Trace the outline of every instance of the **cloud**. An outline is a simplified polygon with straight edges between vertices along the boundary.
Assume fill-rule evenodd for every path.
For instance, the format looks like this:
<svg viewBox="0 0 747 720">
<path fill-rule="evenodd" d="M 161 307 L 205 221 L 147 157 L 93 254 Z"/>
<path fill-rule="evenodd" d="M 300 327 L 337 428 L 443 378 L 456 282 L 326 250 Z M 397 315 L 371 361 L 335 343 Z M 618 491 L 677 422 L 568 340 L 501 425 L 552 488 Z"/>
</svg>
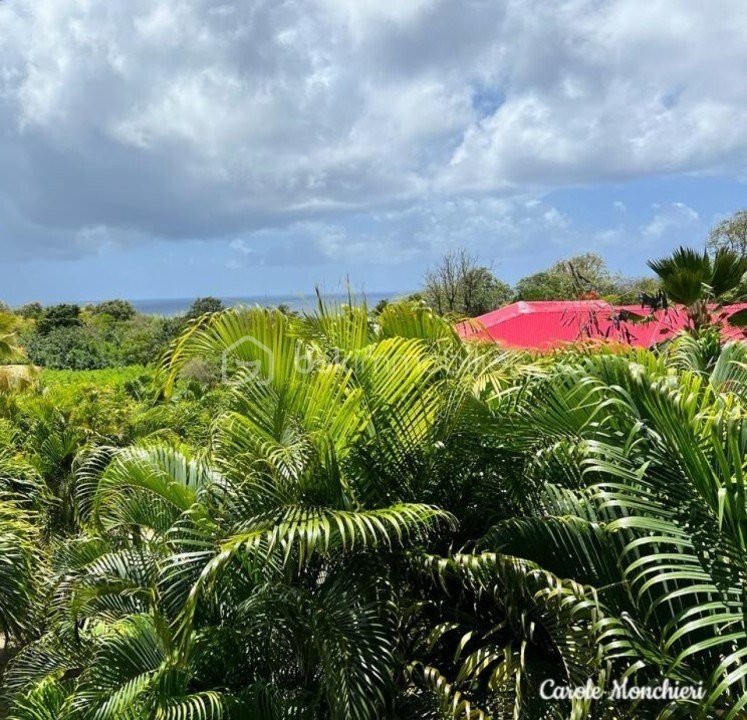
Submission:
<svg viewBox="0 0 747 720">
<path fill-rule="evenodd" d="M 233 250 L 235 250 L 242 254 L 247 255 L 251 254 L 253 251 L 251 247 L 247 243 L 243 238 L 237 238 L 229 242 L 229 247 Z"/>
<path fill-rule="evenodd" d="M 356 268 L 375 267 L 395 269 L 406 266 L 423 268 L 433 263 L 448 249 L 455 246 L 462 247 L 485 263 L 512 261 L 523 255 L 527 242 L 535 246 L 532 261 L 549 263 L 564 255 L 571 254 L 581 235 L 569 217 L 553 205 L 539 199 L 485 198 L 457 198 L 443 202 L 423 202 L 401 209 L 346 215 L 334 223 L 317 221 L 294 223 L 282 228 L 257 231 L 232 240 L 226 244 L 231 254 L 229 261 L 231 269 L 276 266 L 312 268 L 314 277 L 324 276 L 324 268 Z"/>
<path fill-rule="evenodd" d="M 508 184 L 536 184 L 549 185 L 622 179 L 656 173 L 742 167 L 747 146 L 743 135 L 747 121 L 738 117 L 736 101 L 746 93 L 737 69 L 747 63 L 747 6 L 735 0 L 704 4 L 663 0 L 643 6 L 635 0 L 604 2 L 581 0 L 561 3 L 528 2 L 520 4 L 504 26 L 504 58 L 508 61 L 500 78 L 507 99 L 492 115 L 466 129 L 464 139 L 455 152 L 442 183 L 490 189 L 499 179 Z"/>
<path fill-rule="evenodd" d="M 596 231 L 593 236 L 595 246 L 600 246 L 604 248 L 619 246 L 624 242 L 629 242 L 625 232 L 622 228 L 610 228 Z"/>
<path fill-rule="evenodd" d="M 634 223 L 628 216 L 628 209 L 619 212 L 616 226 L 596 228 L 591 234 L 591 242 L 613 265 L 631 265 L 630 258 L 639 258 L 639 266 L 653 253 L 663 253 L 667 248 L 679 245 L 701 245 L 706 232 L 706 228 L 698 212 L 683 202 L 662 203 L 656 203 L 650 206 L 642 224 Z M 613 205 L 617 210 L 617 202 Z"/>
<path fill-rule="evenodd" d="M 332 255 L 355 263 L 374 256 L 401 262 L 436 244 L 474 236 L 481 223 L 511 244 L 525 242 L 499 207 L 508 202 L 520 228 L 527 218 L 561 244 L 571 231 L 560 210 L 544 207 L 545 217 L 519 214 L 514 203 L 571 184 L 624 180 L 657 173 L 738 172 L 747 156 L 747 88 L 741 77 L 747 62 L 747 6 L 740 0 L 714 0 L 710 3 L 567 0 L 561 2 L 490 0 L 357 0 L 278 0 L 117 0 L 62 3 L 57 0 L 17 0 L 0 4 L 0 228 L 13 256 L 49 255 L 64 258 L 90 254 L 108 243 L 133 244 L 153 239 L 243 238 L 248 244 L 243 262 L 293 262 L 305 242 L 305 262 L 326 262 Z"/>
<path fill-rule="evenodd" d="M 671 233 L 681 233 L 685 231 L 689 231 L 698 226 L 699 216 L 697 212 L 686 204 L 680 202 L 676 202 L 663 206 L 653 205 L 655 213 L 651 221 L 641 228 L 641 232 L 644 238 L 652 240 L 660 239 Z"/>
</svg>

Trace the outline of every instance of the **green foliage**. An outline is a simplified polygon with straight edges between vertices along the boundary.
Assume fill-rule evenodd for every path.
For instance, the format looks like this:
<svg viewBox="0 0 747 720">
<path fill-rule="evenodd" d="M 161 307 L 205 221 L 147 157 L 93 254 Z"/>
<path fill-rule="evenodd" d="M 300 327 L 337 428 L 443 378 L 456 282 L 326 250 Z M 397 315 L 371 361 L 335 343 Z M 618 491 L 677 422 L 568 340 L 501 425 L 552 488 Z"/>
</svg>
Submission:
<svg viewBox="0 0 747 720">
<path fill-rule="evenodd" d="M 656 260 L 649 261 L 648 265 L 661 279 L 663 289 L 672 301 L 685 306 L 692 326 L 695 330 L 714 323 L 714 319 L 709 304 L 730 301 L 740 286 L 743 278 L 747 272 L 747 256 L 725 248 L 719 248 L 711 257 L 706 250 L 701 252 L 690 248 L 680 247 L 669 256 Z"/>
<path fill-rule="evenodd" d="M 632 283 L 610 272 L 601 256 L 594 253 L 587 253 L 557 262 L 548 269 L 520 279 L 516 285 L 516 295 L 518 299 L 527 301 L 560 300 L 578 299 L 589 296 L 600 297 L 614 295 L 624 295 Z"/>
<path fill-rule="evenodd" d="M 23 318 L 28 319 L 37 320 L 41 318 L 44 313 L 44 308 L 39 302 L 32 302 L 23 305 L 15 309 L 14 313 Z"/>
<path fill-rule="evenodd" d="M 144 365 L 152 363 L 156 360 L 172 337 L 169 320 L 162 318 L 139 315 L 130 320 L 118 324 L 116 334 L 118 351 L 112 356 L 111 365 Z"/>
<path fill-rule="evenodd" d="M 518 299 L 528 301 L 549 300 L 574 299 L 578 297 L 578 292 L 568 277 L 561 273 L 548 270 L 543 271 L 521 278 L 516 284 L 516 294 Z"/>
<path fill-rule="evenodd" d="M 378 301 L 372 311 L 375 316 L 381 315 L 381 313 L 387 306 L 390 302 L 390 300 L 386 298 L 382 298 L 382 299 Z"/>
<path fill-rule="evenodd" d="M 210 296 L 198 298 L 192 303 L 186 314 L 187 320 L 191 320 L 199 317 L 207 313 L 214 313 L 223 310 L 225 307 L 222 301 L 218 298 Z"/>
<path fill-rule="evenodd" d="M 44 571 L 43 557 L 39 551 L 37 542 L 38 530 L 33 521 L 33 517 L 5 495 L 0 495 L 0 577 L 0 632 L 4 633 L 5 637 L 20 641 L 32 635 L 34 631 L 35 614 L 39 600 L 39 591 Z"/>
<path fill-rule="evenodd" d="M 61 369 L 86 370 L 139 364 L 143 365 L 154 362 L 174 335 L 183 324 L 183 320 L 177 325 L 170 319 L 129 313 L 130 305 L 123 301 L 110 301 L 93 307 L 92 314 L 66 315 L 54 308 L 48 308 L 45 312 L 53 310 L 54 321 L 46 316 L 22 332 L 20 340 L 32 362 L 43 367 Z"/>
<path fill-rule="evenodd" d="M 41 335 L 45 335 L 55 330 L 77 327 L 82 325 L 80 306 L 73 304 L 67 304 L 63 303 L 45 308 L 36 325 L 37 332 Z"/>
<path fill-rule="evenodd" d="M 658 278 L 651 277 L 629 278 L 622 277 L 617 279 L 617 287 L 609 295 L 605 296 L 611 303 L 625 305 L 636 305 L 641 303 L 642 297 L 644 295 L 655 297 L 662 287 Z"/>
<path fill-rule="evenodd" d="M 9 361 L 17 360 L 22 357 L 22 352 L 18 345 L 18 323 L 16 317 L 9 313 L 0 311 L 0 363 L 5 363 Z"/>
<path fill-rule="evenodd" d="M 87 371 L 44 370 L 36 386 L 9 398 L 0 430 L 0 548 L 11 561 L 0 565 L 0 628 L 12 635 L 12 658 L 4 669 L 1 714 L 19 720 L 319 718 L 514 718 L 518 720 L 610 718 L 737 720 L 747 708 L 747 500 L 747 344 L 722 345 L 716 332 L 678 337 L 660 352 L 571 349 L 541 358 L 462 340 L 448 321 L 421 303 L 389 303 L 373 319 L 366 307 L 320 307 L 315 314 L 296 316 L 269 309 L 229 309 L 194 319 L 170 345 L 155 373 L 141 367 Z M 605 689 L 623 678 L 638 686 L 675 682 L 703 686 L 702 701 L 545 700 L 538 690 L 543 681 Z"/>
<path fill-rule="evenodd" d="M 129 382 L 143 377 L 148 372 L 144 366 L 130 366 L 79 372 L 66 369 L 44 369 L 41 374 L 41 379 L 48 391 L 57 394 L 59 404 L 68 405 L 73 403 L 76 395 L 81 386 L 90 385 L 101 387 L 111 387 L 122 386 Z"/>
<path fill-rule="evenodd" d="M 96 304 L 91 307 L 91 312 L 98 315 L 107 315 L 116 321 L 123 321 L 132 319 L 136 315 L 136 311 L 133 305 L 127 301 L 119 299 L 115 299 Z"/>
<path fill-rule="evenodd" d="M 27 336 L 24 343 L 29 360 L 36 365 L 58 369 L 88 370 L 102 368 L 108 365 L 107 356 L 111 351 L 109 347 L 112 343 L 94 329 L 78 323 L 78 325 L 58 325 L 44 331 L 39 330 Z M 41 327 L 43 320 L 37 327 Z"/>
<path fill-rule="evenodd" d="M 747 210 L 740 210 L 730 217 L 726 218 L 720 222 L 710 231 L 706 246 L 708 250 L 711 254 L 715 254 L 718 250 L 723 249 L 732 251 L 742 255 L 747 255 Z"/>
<path fill-rule="evenodd" d="M 429 270 L 425 277 L 425 285 L 422 295 L 425 303 L 440 314 L 461 317 L 474 317 L 490 311 L 511 300 L 513 292 L 510 286 L 496 278 L 488 268 L 477 265 L 476 259 L 463 250 L 448 252 L 442 259 L 439 265 Z"/>
<path fill-rule="evenodd" d="M 475 317 L 486 313 L 508 303 L 512 300 L 514 292 L 510 285 L 496 278 L 490 270 L 484 267 L 480 267 L 471 271 L 465 278 L 465 299 L 464 304 L 465 316 Z"/>
</svg>

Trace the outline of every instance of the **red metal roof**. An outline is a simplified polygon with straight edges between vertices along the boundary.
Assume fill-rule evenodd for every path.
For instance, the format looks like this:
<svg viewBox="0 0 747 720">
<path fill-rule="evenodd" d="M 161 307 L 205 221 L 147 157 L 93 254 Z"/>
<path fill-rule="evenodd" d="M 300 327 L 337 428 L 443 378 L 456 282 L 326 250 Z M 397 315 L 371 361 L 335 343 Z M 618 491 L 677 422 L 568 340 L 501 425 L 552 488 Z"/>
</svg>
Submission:
<svg viewBox="0 0 747 720">
<path fill-rule="evenodd" d="M 459 324 L 459 333 L 465 338 L 480 340 L 493 340 L 510 346 L 546 350 L 562 344 L 586 339 L 609 340 L 627 343 L 635 346 L 646 347 L 669 337 L 687 326 L 687 316 L 683 309 L 677 308 L 656 311 L 648 322 L 637 323 L 625 319 L 626 315 L 647 316 L 650 311 L 637 305 L 614 306 L 600 300 L 576 301 L 520 301 L 480 316 L 470 323 Z M 724 335 L 730 339 L 743 338 L 742 332 L 738 328 L 724 327 Z M 728 313 L 747 308 L 747 303 L 733 305 L 726 309 Z"/>
</svg>

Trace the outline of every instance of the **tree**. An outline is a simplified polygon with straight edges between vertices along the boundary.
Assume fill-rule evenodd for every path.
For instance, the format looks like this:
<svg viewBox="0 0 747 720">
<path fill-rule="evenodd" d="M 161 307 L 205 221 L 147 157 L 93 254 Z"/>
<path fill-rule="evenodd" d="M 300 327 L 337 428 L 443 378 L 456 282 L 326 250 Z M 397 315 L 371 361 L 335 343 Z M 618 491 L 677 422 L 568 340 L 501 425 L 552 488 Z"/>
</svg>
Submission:
<svg viewBox="0 0 747 720">
<path fill-rule="evenodd" d="M 298 311 L 294 310 L 290 304 L 286 303 L 279 303 L 276 307 L 277 310 L 285 315 L 294 315 L 298 314 Z"/>
<path fill-rule="evenodd" d="M 531 301 L 561 300 L 577 298 L 577 292 L 565 273 L 559 273 L 546 270 L 521 278 L 516 284 L 516 295 L 518 300 Z"/>
<path fill-rule="evenodd" d="M 693 329 L 697 332 L 699 329 L 713 324 L 715 319 L 708 305 L 712 303 L 721 304 L 734 291 L 739 287 L 747 270 L 747 255 L 720 247 L 711 258 L 706 250 L 701 252 L 690 248 L 681 247 L 667 257 L 656 260 L 650 260 L 648 264 L 661 280 L 662 288 L 670 300 L 684 306 Z"/>
<path fill-rule="evenodd" d="M 464 274 L 463 282 L 464 314 L 470 317 L 479 316 L 509 302 L 513 296 L 513 290 L 508 284 L 496 278 L 487 267 L 474 267 Z"/>
<path fill-rule="evenodd" d="M 473 317 L 486 313 L 509 301 L 512 295 L 511 287 L 496 278 L 488 268 L 477 265 L 476 259 L 463 249 L 450 251 L 443 257 L 439 265 L 427 271 L 423 293 L 424 301 L 442 315 L 447 314 Z"/>
<path fill-rule="evenodd" d="M 411 500 L 407 483 L 431 483 L 433 472 L 409 463 L 406 456 L 431 457 L 433 467 L 452 422 L 430 433 L 418 418 L 445 418 L 469 403 L 455 402 L 438 392 L 443 370 L 430 357 L 435 350 L 418 339 L 397 338 L 351 347 L 358 328 L 369 328 L 367 312 L 345 311 L 314 324 L 271 310 L 250 309 L 217 314 L 185 336 L 183 346 L 215 342 L 215 350 L 235 332 L 254 334 L 244 350 L 265 356 L 256 373 L 244 366 L 230 390 L 232 409 L 215 419 L 215 451 L 208 456 L 153 443 L 120 451 L 104 447 L 80 464 L 75 507 L 88 535 L 64 546 L 72 560 L 57 598 L 73 607 L 82 632 L 62 612 L 52 632 L 21 653 L 7 681 L 15 689 L 14 713 L 51 685 L 82 718 L 188 717 L 192 718 L 297 716 L 371 719 L 384 716 L 396 669 L 398 584 L 389 569 L 407 565 L 407 553 L 417 551 L 454 524 L 450 512 Z M 356 363 L 355 380 L 343 363 L 331 359 L 309 369 L 297 366 L 298 330 L 309 332 L 306 351 L 325 343 L 323 332 L 334 335 Z M 39 660 L 50 653 L 69 669 L 67 683 L 61 683 L 53 665 Z M 416 315 L 438 327 L 450 327 L 422 308 Z M 177 353 L 168 360 L 170 367 L 186 357 Z M 383 322 L 392 332 L 396 318 Z"/>
<path fill-rule="evenodd" d="M 740 255 L 747 255 L 747 210 L 740 210 L 732 216 L 721 221 L 711 230 L 706 245 L 708 251 L 712 254 L 716 253 L 719 249 L 724 249 L 732 251 Z"/>
<path fill-rule="evenodd" d="M 39 531 L 33 524 L 31 514 L 16 503 L 8 499 L 7 486 L 3 479 L 0 484 L 3 491 L 0 495 L 0 551 L 4 560 L 0 565 L 0 631 L 6 639 L 20 640 L 34 633 L 34 613 L 38 606 L 40 599 L 39 589 L 42 583 L 38 581 L 40 572 L 44 570 L 38 541 Z M 5 648 L 3 644 L 0 648 L 0 671 Z"/>
<path fill-rule="evenodd" d="M 726 717 L 737 719 L 747 704 L 742 657 L 747 643 L 747 617 L 743 584 L 747 571 L 747 542 L 744 535 L 745 509 L 742 483 L 737 482 L 747 449 L 747 422 L 740 412 L 734 418 L 722 410 L 734 403 L 741 408 L 745 393 L 747 347 L 737 342 L 729 346 L 709 375 L 673 374 L 667 365 L 649 353 L 643 365 L 636 359 L 601 353 L 556 364 L 550 374 L 523 391 L 520 409 L 508 431 L 509 443 L 527 453 L 526 497 L 539 488 L 524 516 L 496 525 L 483 549 L 497 548 L 534 562 L 564 578 L 604 589 L 596 596 L 605 619 L 598 618 L 600 652 L 604 655 L 626 634 L 636 638 L 615 662 L 632 671 L 640 661 L 638 684 L 656 676 L 660 680 L 675 666 L 691 684 L 704 683 L 704 699 L 689 706 L 704 717 L 719 717 L 723 707 Z M 618 702 L 615 717 L 664 717 L 662 705 L 649 708 L 650 715 L 626 714 Z M 623 623 L 629 628 L 617 634 Z M 684 712 L 688 702 L 677 707 Z"/>
<path fill-rule="evenodd" d="M 173 321 L 171 318 L 139 314 L 129 320 L 119 323 L 115 329 L 117 351 L 115 359 L 117 364 L 128 365 L 134 364 L 145 365 L 154 361 L 160 354 L 171 338 L 167 336 L 168 328 Z"/>
<path fill-rule="evenodd" d="M 587 297 L 600 297 L 619 293 L 622 279 L 611 273 L 602 257 L 595 253 L 587 253 L 556 262 L 548 269 L 523 278 L 517 282 L 516 291 L 518 299 L 527 301 L 580 299 Z"/>
<path fill-rule="evenodd" d="M 80 307 L 76 304 L 72 304 L 62 303 L 45 308 L 43 313 L 37 322 L 36 329 L 39 334 L 45 335 L 55 329 L 77 327 L 83 324 L 80 315 Z"/>
<path fill-rule="evenodd" d="M 371 313 L 375 316 L 379 316 L 390 303 L 390 300 L 386 298 L 381 298 L 377 303 L 373 309 Z"/>
<path fill-rule="evenodd" d="M 105 301 L 92 306 L 92 312 L 97 315 L 108 315 L 116 321 L 125 321 L 134 318 L 136 314 L 136 309 L 129 301 L 118 299 Z"/>
<path fill-rule="evenodd" d="M 23 356 L 23 353 L 18 344 L 17 325 L 19 319 L 10 313 L 0 312 L 0 363 L 4 363 Z"/>
<path fill-rule="evenodd" d="M 194 301 L 186 313 L 186 317 L 189 319 L 195 319 L 207 313 L 214 313 L 223 310 L 225 307 L 222 301 L 218 298 L 210 296 L 198 298 Z"/>
<path fill-rule="evenodd" d="M 113 352 L 100 333 L 95 328 L 79 325 L 59 325 L 48 330 L 31 334 L 25 342 L 25 348 L 32 363 L 46 367 L 62 369 L 84 370 L 102 368 L 110 365 Z"/>
<path fill-rule="evenodd" d="M 655 297 L 661 289 L 661 283 L 658 277 L 620 277 L 616 295 L 610 300 L 615 304 L 627 305 L 640 304 L 645 296 Z"/>
<path fill-rule="evenodd" d="M 475 355 L 444 386 L 442 400 L 454 415 L 442 416 L 424 384 L 417 390 L 418 423 L 439 417 L 438 428 L 452 427 L 454 435 L 437 436 L 442 452 L 429 463 L 429 450 L 413 435 L 404 458 L 387 437 L 387 426 L 408 434 L 401 413 L 409 414 L 412 351 L 425 340 L 448 337 L 419 310 L 394 303 L 382 312 L 380 325 L 370 328 L 365 313 L 306 320 L 284 329 L 277 317 L 239 311 L 215 319 L 196 333 L 168 360 L 177 366 L 210 349 L 218 357 L 228 347 L 272 381 L 260 395 L 273 398 L 262 411 L 249 400 L 233 409 L 249 418 L 268 418 L 256 442 L 269 453 L 274 444 L 266 432 L 282 434 L 286 425 L 276 414 L 286 399 L 315 397 L 312 391 L 282 391 L 295 385 L 282 334 L 314 337 L 314 345 L 352 353 L 367 407 L 393 413 L 389 420 L 372 416 L 370 428 L 385 446 L 364 449 L 361 472 L 376 477 L 379 493 L 393 486 L 452 511 L 475 540 L 475 553 L 416 556 L 402 591 L 423 614 L 409 618 L 407 692 L 390 700 L 407 717 L 429 717 L 428 692 L 439 693 L 446 717 L 463 717 L 468 703 L 475 717 L 520 708 L 519 717 L 539 718 L 551 708 L 537 700 L 536 687 L 550 673 L 561 684 L 597 683 L 607 662 L 617 675 L 637 670 L 640 684 L 680 678 L 672 666 L 685 662 L 681 676 L 705 684 L 709 719 L 747 699 L 738 671 L 723 683 L 716 667 L 737 668 L 747 632 L 739 606 L 730 613 L 728 597 L 739 597 L 740 575 L 727 580 L 721 573 L 732 566 L 731 551 L 745 563 L 739 485 L 721 490 L 742 462 L 747 438 L 743 425 L 723 416 L 721 389 L 744 390 L 746 349 L 740 345 L 712 370 L 707 391 L 688 374 L 675 378 L 656 356 L 572 355 L 527 383 L 503 423 L 481 413 L 500 408 L 505 393 L 494 394 L 495 406 L 483 399 L 462 417 L 458 388 L 484 388 L 487 377 L 471 376 Z M 488 484 L 482 514 L 501 496 L 489 528 L 467 510 L 481 493 L 480 484 L 515 452 L 524 462 Z M 224 444 L 252 464 L 244 449 L 253 431 L 234 414 L 236 441 Z M 457 352 L 488 353 L 483 366 L 492 378 L 502 374 L 486 346 L 457 346 Z M 474 432 L 485 455 L 471 473 L 464 447 L 475 450 L 469 435 Z M 383 387 L 397 387 L 404 406 L 376 396 Z M 249 332 L 273 352 L 259 352 L 257 344 L 234 345 Z M 718 610 L 710 615 L 695 600 L 701 590 Z M 724 547 L 723 564 L 701 550 Z M 417 328 L 418 345 L 402 344 L 402 338 Z M 242 387 L 253 396 L 257 378 L 254 374 Z M 368 352 L 379 369 L 369 378 Z M 714 516 L 729 517 L 721 534 Z M 456 436 L 463 442 L 451 452 L 448 438 Z M 665 709 L 660 703 L 651 707 L 652 719 Z M 350 446 L 345 469 L 358 453 Z M 618 704 L 606 709 L 627 716 Z M 659 570 L 667 582 L 652 582 Z"/>
<path fill-rule="evenodd" d="M 43 315 L 44 309 L 42 305 L 38 302 L 31 302 L 18 307 L 15 311 L 16 314 L 26 319 L 38 320 Z"/>
<path fill-rule="evenodd" d="M 289 316 L 270 308 L 232 308 L 191 325 L 163 358 L 163 389 L 199 358 L 240 359 L 209 416 L 210 436 L 191 446 L 174 439 L 172 419 L 126 448 L 99 443 L 97 432 L 73 433 L 62 411 L 33 397 L 37 421 L 19 426 L 39 475 L 55 479 L 52 501 L 41 499 L 19 527 L 16 501 L 3 513 L 6 492 L 31 508 L 35 478 L 18 463 L 19 448 L 0 425 L 0 543 L 0 631 L 10 630 L 16 657 L 3 669 L 0 714 L 13 720 L 214 720 L 314 718 L 329 720 L 512 718 L 608 718 L 738 720 L 747 706 L 747 630 L 744 459 L 747 454 L 747 345 L 733 342 L 707 363 L 691 341 L 662 352 L 572 349 L 537 360 L 494 344 L 464 342 L 447 319 L 420 304 L 390 303 L 373 323 L 366 307 L 321 308 L 318 315 Z M 701 699 L 609 699 L 612 682 L 625 679 L 631 687 L 659 688 L 665 682 L 704 687 Z M 549 700 L 540 693 L 546 679 L 561 688 L 598 688 L 599 700 Z M 70 525 L 51 526 L 48 542 L 36 542 L 36 519 L 62 510 Z M 186 410 L 171 397 L 151 411 Z"/>
</svg>

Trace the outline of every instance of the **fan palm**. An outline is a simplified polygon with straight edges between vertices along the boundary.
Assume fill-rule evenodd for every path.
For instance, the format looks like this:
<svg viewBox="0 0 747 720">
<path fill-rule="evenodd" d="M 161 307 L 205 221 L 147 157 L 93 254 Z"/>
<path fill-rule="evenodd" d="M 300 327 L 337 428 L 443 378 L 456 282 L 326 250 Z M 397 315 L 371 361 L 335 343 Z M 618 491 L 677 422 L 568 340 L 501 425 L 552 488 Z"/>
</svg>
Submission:
<svg viewBox="0 0 747 720">
<path fill-rule="evenodd" d="M 0 312 L 0 362 L 4 363 L 8 361 L 22 356 L 22 351 L 18 344 L 17 331 L 17 325 L 18 321 L 17 317 L 7 312 Z"/>
<path fill-rule="evenodd" d="M 708 303 L 720 304 L 738 288 L 747 270 L 747 256 L 735 252 L 724 248 L 718 249 L 712 258 L 705 250 L 701 252 L 681 246 L 668 257 L 647 262 L 649 266 L 661 279 L 663 290 L 672 301 L 684 305 L 693 328 L 698 329 L 710 324 L 712 320 Z M 742 325 L 742 315 L 734 314 L 729 318 L 732 323 Z"/>
<path fill-rule="evenodd" d="M 19 345 L 17 332 L 18 318 L 10 313 L 0 312 L 0 392 L 9 393 L 26 389 L 31 385 L 36 375 L 34 366 L 26 364 L 10 364 L 13 363 L 23 363 L 25 359 L 24 351 Z"/>
</svg>

